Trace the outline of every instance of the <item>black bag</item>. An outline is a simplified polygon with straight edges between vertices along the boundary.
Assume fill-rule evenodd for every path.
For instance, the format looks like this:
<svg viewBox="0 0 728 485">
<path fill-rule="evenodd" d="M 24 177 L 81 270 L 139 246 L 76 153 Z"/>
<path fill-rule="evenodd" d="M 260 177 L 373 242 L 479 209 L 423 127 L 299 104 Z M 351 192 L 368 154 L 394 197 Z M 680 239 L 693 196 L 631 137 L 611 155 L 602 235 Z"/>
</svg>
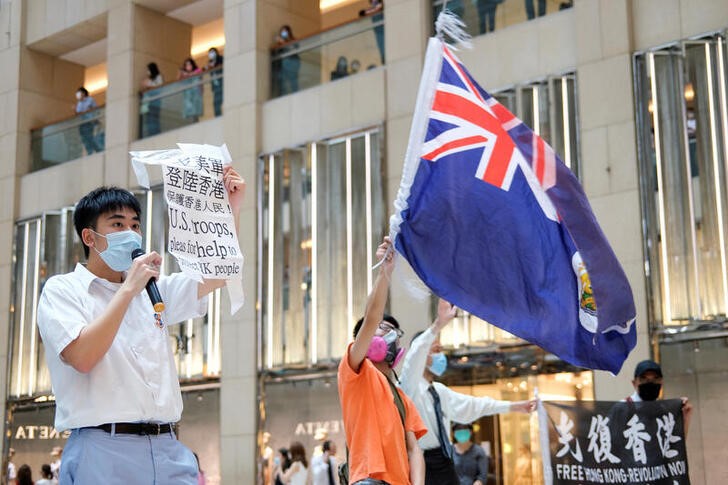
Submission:
<svg viewBox="0 0 728 485">
<path fill-rule="evenodd" d="M 348 456 L 348 446 L 347 448 L 347 461 L 339 464 L 338 467 L 338 473 L 339 481 L 340 485 L 346 485 L 350 484 L 348 479 L 349 477 Z"/>
<path fill-rule="evenodd" d="M 395 386 L 388 377 L 387 380 L 390 386 L 393 396 L 394 403 L 398 411 L 404 430 L 405 426 L 405 421 L 406 411 L 404 403 Z M 338 473 L 340 485 L 349 485 L 349 468 L 348 464 L 349 458 L 349 451 L 347 445 L 346 449 L 347 461 L 338 465 Z M 406 444 L 406 429 L 405 431 L 405 446 Z"/>
</svg>

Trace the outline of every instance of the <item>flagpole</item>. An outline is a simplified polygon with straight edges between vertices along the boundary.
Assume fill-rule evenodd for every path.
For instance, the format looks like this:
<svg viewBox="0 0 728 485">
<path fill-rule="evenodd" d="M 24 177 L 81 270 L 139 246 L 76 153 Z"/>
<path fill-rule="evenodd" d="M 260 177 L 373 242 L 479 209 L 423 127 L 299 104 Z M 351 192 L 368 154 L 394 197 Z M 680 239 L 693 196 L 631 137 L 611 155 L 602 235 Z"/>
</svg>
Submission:
<svg viewBox="0 0 728 485">
<path fill-rule="evenodd" d="M 537 401 L 537 409 L 539 425 L 539 438 L 542 458 L 544 485 L 553 485 L 553 475 L 550 450 L 549 439 L 548 416 L 542 401 L 539 396 L 539 391 L 537 386 L 534 390 L 534 397 Z"/>
</svg>

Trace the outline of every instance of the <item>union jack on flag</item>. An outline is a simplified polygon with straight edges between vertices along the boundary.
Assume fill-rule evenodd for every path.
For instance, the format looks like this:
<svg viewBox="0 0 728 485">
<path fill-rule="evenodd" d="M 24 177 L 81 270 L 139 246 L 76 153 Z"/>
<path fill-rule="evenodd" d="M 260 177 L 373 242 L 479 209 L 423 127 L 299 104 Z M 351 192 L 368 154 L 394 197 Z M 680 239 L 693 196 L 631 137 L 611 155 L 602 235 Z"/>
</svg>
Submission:
<svg viewBox="0 0 728 485">
<path fill-rule="evenodd" d="M 581 186 L 552 148 L 477 84 L 462 64 L 440 40 L 432 38 L 429 45 L 410 136 L 401 185 L 390 225 L 396 248 L 432 292 L 488 322 L 541 347 L 575 365 L 617 373 L 636 342 L 634 302 L 628 280 L 596 220 Z"/>
</svg>

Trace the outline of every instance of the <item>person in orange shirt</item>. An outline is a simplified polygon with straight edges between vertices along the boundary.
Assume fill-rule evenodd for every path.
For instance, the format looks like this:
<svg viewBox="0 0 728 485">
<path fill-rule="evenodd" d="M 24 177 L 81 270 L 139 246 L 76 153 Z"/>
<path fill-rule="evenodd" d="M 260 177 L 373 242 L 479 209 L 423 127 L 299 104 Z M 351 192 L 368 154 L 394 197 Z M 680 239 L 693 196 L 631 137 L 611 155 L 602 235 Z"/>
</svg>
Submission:
<svg viewBox="0 0 728 485">
<path fill-rule="evenodd" d="M 386 236 L 377 251 L 378 260 L 384 258 L 381 268 L 367 302 L 365 315 L 354 327 L 354 342 L 350 344 L 340 363 L 338 373 L 338 384 L 348 451 L 349 481 L 352 485 L 423 485 L 425 476 L 425 461 L 417 441 L 427 430 L 411 400 L 392 383 L 392 369 L 402 356 L 403 350 L 399 345 L 399 339 L 403 334 L 396 319 L 384 313 L 394 261 L 394 255 L 391 240 Z"/>
</svg>

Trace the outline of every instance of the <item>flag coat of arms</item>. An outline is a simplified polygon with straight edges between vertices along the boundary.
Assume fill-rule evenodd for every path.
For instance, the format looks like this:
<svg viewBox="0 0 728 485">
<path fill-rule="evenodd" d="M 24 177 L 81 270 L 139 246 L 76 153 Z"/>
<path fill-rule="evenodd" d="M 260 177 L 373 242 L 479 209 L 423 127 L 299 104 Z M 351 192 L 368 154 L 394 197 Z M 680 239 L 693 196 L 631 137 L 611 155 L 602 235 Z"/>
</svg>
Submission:
<svg viewBox="0 0 728 485">
<path fill-rule="evenodd" d="M 634 302 L 628 280 L 597 222 L 585 194 L 574 175 L 546 143 L 479 86 L 447 46 L 435 37 L 429 43 L 400 186 L 390 227 L 396 250 L 408 261 L 418 276 L 434 293 L 478 317 L 551 352 L 574 365 L 617 373 L 636 342 Z"/>
</svg>

